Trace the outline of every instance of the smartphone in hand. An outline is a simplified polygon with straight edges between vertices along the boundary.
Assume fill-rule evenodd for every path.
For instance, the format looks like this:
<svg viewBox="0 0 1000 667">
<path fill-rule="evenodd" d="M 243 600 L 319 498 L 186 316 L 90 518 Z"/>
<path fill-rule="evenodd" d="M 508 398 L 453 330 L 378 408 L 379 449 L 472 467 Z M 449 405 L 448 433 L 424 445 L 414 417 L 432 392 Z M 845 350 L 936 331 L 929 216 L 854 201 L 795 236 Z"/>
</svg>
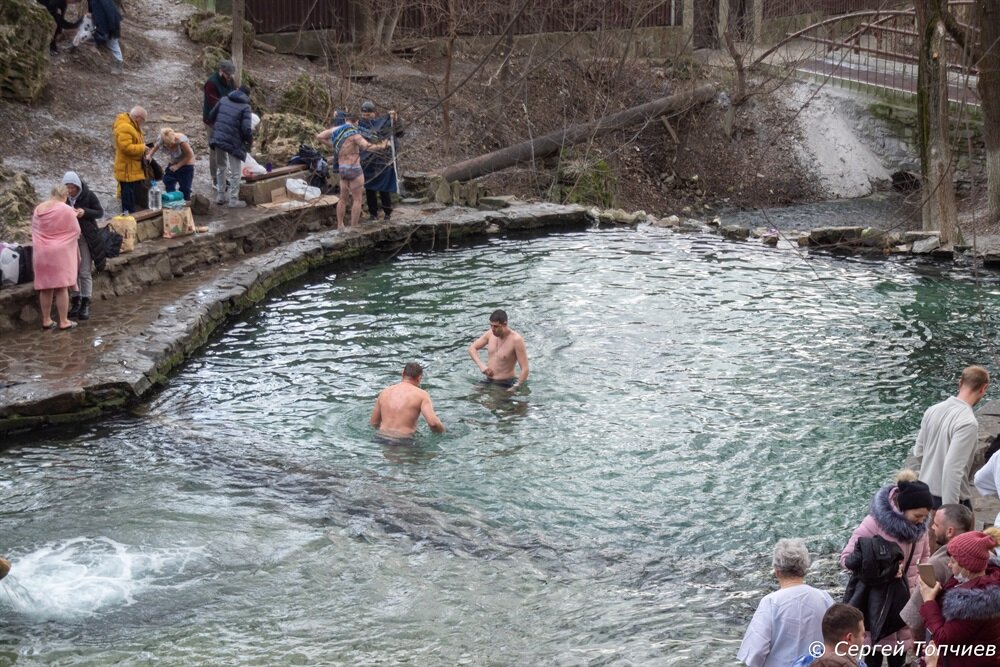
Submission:
<svg viewBox="0 0 1000 667">
<path fill-rule="evenodd" d="M 919 575 L 922 581 L 929 586 L 932 587 L 937 583 L 935 572 L 933 565 L 929 563 L 923 563 L 918 565 Z"/>
</svg>

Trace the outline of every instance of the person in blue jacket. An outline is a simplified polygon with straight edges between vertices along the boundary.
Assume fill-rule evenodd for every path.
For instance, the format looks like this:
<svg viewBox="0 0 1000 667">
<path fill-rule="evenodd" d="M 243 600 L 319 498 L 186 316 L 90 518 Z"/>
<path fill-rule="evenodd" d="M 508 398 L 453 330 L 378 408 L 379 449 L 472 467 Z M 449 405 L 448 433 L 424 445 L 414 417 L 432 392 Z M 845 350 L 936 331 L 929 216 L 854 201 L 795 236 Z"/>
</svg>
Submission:
<svg viewBox="0 0 1000 667">
<path fill-rule="evenodd" d="M 244 84 L 219 100 L 208 116 L 212 126 L 210 145 L 215 153 L 216 161 L 216 172 L 213 176 L 218 190 L 217 205 L 225 204 L 228 182 L 228 208 L 245 207 L 247 203 L 238 199 L 241 177 L 242 163 L 245 159 L 253 141 L 252 123 L 252 113 L 250 105 L 250 88 Z"/>
<path fill-rule="evenodd" d="M 373 101 L 364 101 L 361 106 L 361 118 L 358 124 L 358 128 L 369 142 L 375 143 L 386 140 L 390 142 L 390 150 L 361 152 L 361 161 L 365 179 L 365 191 L 370 223 L 378 219 L 379 203 L 384 214 L 384 221 L 390 221 L 393 208 L 391 194 L 400 192 L 395 162 L 397 146 L 396 139 L 402 132 L 398 125 L 396 111 L 390 111 L 385 115 L 379 115 Z"/>
</svg>

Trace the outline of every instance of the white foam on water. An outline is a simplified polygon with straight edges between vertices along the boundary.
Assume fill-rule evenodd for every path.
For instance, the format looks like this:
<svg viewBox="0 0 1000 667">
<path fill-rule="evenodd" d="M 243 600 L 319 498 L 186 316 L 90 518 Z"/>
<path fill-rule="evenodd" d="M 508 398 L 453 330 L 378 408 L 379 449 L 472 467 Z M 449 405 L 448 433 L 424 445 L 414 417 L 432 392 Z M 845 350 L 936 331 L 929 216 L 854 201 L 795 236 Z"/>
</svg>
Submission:
<svg viewBox="0 0 1000 667">
<path fill-rule="evenodd" d="M 73 620 L 95 615 L 100 612 L 133 604 L 144 590 L 156 584 L 163 576 L 177 574 L 180 565 L 190 557 L 192 550 L 179 550 L 169 553 L 132 547 L 105 537 L 78 537 L 44 546 L 24 555 L 8 554 L 13 566 L 10 573 L 0 584 L 0 607 L 36 620 Z"/>
</svg>

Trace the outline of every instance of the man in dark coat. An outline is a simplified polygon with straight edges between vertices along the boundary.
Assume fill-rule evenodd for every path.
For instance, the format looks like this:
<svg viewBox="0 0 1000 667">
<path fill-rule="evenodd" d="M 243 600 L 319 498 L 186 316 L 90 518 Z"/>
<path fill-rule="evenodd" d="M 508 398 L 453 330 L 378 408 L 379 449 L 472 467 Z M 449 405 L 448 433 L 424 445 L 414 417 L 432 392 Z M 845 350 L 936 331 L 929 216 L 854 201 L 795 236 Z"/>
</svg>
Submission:
<svg viewBox="0 0 1000 667">
<path fill-rule="evenodd" d="M 118 74 L 123 73 L 123 56 L 119 41 L 122 16 L 114 0 L 89 0 L 90 14 L 95 26 L 93 38 L 97 46 L 106 46 L 111 53 L 115 61 L 112 72 Z"/>
<path fill-rule="evenodd" d="M 208 78 L 203 87 L 203 121 L 206 127 L 207 140 L 210 144 L 213 124 L 209 119 L 209 115 L 219 100 L 225 97 L 236 88 L 234 76 L 236 71 L 235 64 L 229 60 L 223 60 L 219 62 L 217 71 Z M 210 172 L 214 177 L 217 167 L 214 151 L 210 149 L 209 153 L 210 163 Z M 217 196 L 222 193 L 216 192 Z"/>
<path fill-rule="evenodd" d="M 395 111 L 391 111 L 386 115 L 378 116 L 374 102 L 366 101 L 361 104 L 361 118 L 358 124 L 358 128 L 369 142 L 377 143 L 387 139 L 390 143 L 390 151 L 364 151 L 361 155 L 361 162 L 365 178 L 365 191 L 368 210 L 371 222 L 378 220 L 379 202 L 384 213 L 384 220 L 389 221 L 393 210 L 391 194 L 399 191 L 397 174 L 395 166 L 396 137 L 403 133 L 399 127 Z"/>
<path fill-rule="evenodd" d="M 213 126 L 210 143 L 216 157 L 216 172 L 213 174 L 219 194 L 215 202 L 220 205 L 226 203 L 227 177 L 228 170 L 228 207 L 233 208 L 246 207 L 246 202 L 240 201 L 238 197 L 241 178 L 241 166 L 253 141 L 252 126 L 252 114 L 249 97 L 250 89 L 244 85 L 220 100 L 209 113 L 209 119 Z"/>
<path fill-rule="evenodd" d="M 89 320 L 93 285 L 91 270 L 92 261 L 98 271 L 104 270 L 106 263 L 105 247 L 100 235 L 97 222 L 104 214 L 103 208 L 98 198 L 79 177 L 76 172 L 68 171 L 62 177 L 69 193 L 65 203 L 75 210 L 82 234 L 78 240 L 80 255 L 78 273 L 77 290 L 70 290 L 71 306 L 68 315 L 70 319 Z"/>
</svg>

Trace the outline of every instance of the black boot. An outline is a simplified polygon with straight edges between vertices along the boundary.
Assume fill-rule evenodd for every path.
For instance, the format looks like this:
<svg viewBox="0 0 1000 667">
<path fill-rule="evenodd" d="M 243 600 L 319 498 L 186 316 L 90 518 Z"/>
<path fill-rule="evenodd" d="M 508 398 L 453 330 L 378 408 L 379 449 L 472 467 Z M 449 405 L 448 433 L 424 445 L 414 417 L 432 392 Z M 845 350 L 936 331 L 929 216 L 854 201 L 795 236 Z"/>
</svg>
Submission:
<svg viewBox="0 0 1000 667">
<path fill-rule="evenodd" d="M 79 314 L 81 305 L 81 296 L 71 296 L 71 306 L 68 313 L 68 319 L 76 319 Z"/>
<path fill-rule="evenodd" d="M 91 298 L 83 297 L 80 303 L 80 307 L 78 316 L 78 320 L 88 320 L 90 317 L 90 308 Z"/>
</svg>

